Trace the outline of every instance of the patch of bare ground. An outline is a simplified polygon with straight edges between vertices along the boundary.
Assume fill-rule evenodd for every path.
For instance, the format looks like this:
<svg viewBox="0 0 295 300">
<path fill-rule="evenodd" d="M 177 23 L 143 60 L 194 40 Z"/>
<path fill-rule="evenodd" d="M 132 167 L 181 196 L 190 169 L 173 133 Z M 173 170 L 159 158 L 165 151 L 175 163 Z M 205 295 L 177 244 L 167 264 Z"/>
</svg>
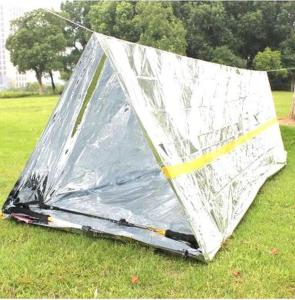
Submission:
<svg viewBox="0 0 295 300">
<path fill-rule="evenodd" d="M 279 118 L 279 124 L 282 125 L 295 126 L 295 120 L 287 117 L 283 117 L 285 118 Z"/>
</svg>

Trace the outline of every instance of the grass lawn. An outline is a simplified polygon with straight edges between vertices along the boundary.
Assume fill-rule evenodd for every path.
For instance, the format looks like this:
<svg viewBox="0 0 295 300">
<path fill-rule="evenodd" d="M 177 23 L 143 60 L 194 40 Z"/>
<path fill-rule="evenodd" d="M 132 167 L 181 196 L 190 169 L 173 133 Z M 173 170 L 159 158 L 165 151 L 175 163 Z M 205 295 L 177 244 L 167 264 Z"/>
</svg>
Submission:
<svg viewBox="0 0 295 300">
<path fill-rule="evenodd" d="M 263 187 L 246 215 L 232 237 L 226 242 L 213 261 L 207 265 L 202 263 L 168 255 L 154 253 L 153 249 L 141 246 L 135 242 L 124 244 L 119 242 L 97 239 L 77 234 L 20 224 L 7 220 L 0 221 L 0 298 L 19 297 L 23 298 L 62 297 L 67 298 L 88 297 L 146 297 L 173 298 L 177 297 L 216 298 L 222 297 L 245 298 L 251 297 L 256 298 L 291 298 L 295 297 L 295 186 L 295 127 L 282 126 L 282 133 L 288 154 L 288 165 L 278 174 L 269 180 Z M 56 102 L 56 97 L 41 98 L 0 99 L 0 207 L 4 201 L 26 162 Z M 278 116 L 287 116 L 292 93 L 274 92 Z M 139 284 L 131 284 L 131 276 L 139 276 Z M 271 253 L 273 248 L 277 249 L 276 256 Z"/>
<path fill-rule="evenodd" d="M 274 91 L 273 94 L 274 100 L 276 107 L 276 111 L 279 118 L 288 117 L 291 109 L 292 95 L 292 93 L 291 92 L 283 91 Z"/>
</svg>

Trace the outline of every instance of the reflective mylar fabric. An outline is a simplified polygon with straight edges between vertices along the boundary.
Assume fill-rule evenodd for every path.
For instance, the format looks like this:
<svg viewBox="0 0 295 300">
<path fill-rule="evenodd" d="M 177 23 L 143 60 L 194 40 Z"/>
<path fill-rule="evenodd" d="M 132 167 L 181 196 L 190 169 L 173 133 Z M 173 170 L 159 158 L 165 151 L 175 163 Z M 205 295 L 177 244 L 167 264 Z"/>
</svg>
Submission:
<svg viewBox="0 0 295 300">
<path fill-rule="evenodd" d="M 199 246 L 195 248 L 185 242 L 168 238 L 151 231 L 59 211 L 45 211 L 60 222 L 51 222 L 45 226 L 81 229 L 81 226 L 90 226 L 103 234 L 115 237 L 134 239 L 158 248 L 206 260 L 212 259 L 225 239 L 231 234 L 243 216 L 266 179 L 286 165 L 286 157 L 274 108 L 269 82 L 265 72 L 244 70 L 198 60 L 94 33 L 89 41 L 59 102 L 29 161 L 4 206 L 4 210 L 19 203 L 28 203 L 37 198 L 46 204 L 80 212 L 84 212 L 116 220 L 123 219 L 136 224 L 161 228 L 194 235 Z M 33 203 L 30 208 L 37 212 L 43 212 L 43 208 Z"/>
</svg>

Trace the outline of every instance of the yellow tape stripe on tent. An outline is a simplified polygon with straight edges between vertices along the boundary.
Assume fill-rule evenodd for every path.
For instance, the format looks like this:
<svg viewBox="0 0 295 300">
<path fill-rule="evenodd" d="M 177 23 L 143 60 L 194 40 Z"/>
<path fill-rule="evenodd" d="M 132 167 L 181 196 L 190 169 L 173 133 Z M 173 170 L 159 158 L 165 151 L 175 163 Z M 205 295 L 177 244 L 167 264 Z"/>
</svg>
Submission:
<svg viewBox="0 0 295 300">
<path fill-rule="evenodd" d="M 221 156 L 226 154 L 232 151 L 237 147 L 245 143 L 258 135 L 272 126 L 278 123 L 276 118 L 273 118 L 262 124 L 252 130 L 232 141 L 222 146 L 195 159 L 191 161 L 177 164 L 170 166 L 166 166 L 162 167 L 162 171 L 167 178 L 172 179 L 176 177 L 181 175 L 190 173 L 207 165 L 217 159 Z"/>
</svg>

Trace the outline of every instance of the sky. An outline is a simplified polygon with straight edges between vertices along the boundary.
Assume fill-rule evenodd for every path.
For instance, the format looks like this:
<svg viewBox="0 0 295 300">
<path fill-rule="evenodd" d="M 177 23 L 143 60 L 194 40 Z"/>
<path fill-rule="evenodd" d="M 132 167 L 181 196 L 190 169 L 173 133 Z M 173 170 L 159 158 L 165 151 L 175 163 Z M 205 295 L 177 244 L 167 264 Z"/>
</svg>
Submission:
<svg viewBox="0 0 295 300">
<path fill-rule="evenodd" d="M 24 8 L 27 11 L 38 8 L 52 8 L 56 10 L 58 10 L 62 1 L 63 0 L 0 0 L 0 5 L 8 6 L 12 6 Z"/>
</svg>

